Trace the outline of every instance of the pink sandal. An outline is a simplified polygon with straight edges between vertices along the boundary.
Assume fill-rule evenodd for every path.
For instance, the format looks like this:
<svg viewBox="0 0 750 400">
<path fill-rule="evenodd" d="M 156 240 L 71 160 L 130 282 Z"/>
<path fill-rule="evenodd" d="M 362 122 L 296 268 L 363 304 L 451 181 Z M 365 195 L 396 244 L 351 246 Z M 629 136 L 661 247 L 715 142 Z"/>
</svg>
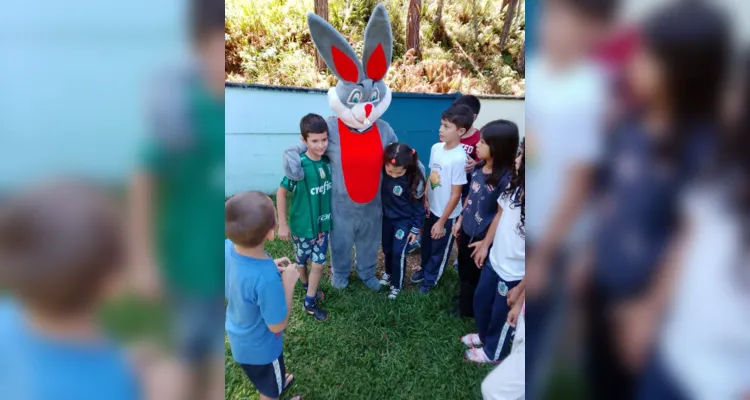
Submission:
<svg viewBox="0 0 750 400">
<path fill-rule="evenodd" d="M 479 338 L 478 334 L 474 333 L 470 334 L 468 334 L 460 338 L 461 342 L 471 349 L 472 348 L 478 347 L 483 345 L 483 344 Z"/>
<path fill-rule="evenodd" d="M 472 348 L 465 351 L 465 358 L 470 361 L 482 364 L 489 363 L 494 364 L 498 364 L 498 362 L 490 360 L 487 356 L 483 349 L 476 348 Z"/>
</svg>

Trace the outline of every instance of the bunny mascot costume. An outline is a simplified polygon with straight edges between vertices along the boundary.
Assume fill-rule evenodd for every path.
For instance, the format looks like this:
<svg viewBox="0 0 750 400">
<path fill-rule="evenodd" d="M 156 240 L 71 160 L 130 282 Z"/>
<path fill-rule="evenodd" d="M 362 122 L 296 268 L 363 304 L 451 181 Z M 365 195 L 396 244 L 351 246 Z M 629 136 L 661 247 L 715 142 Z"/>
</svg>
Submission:
<svg viewBox="0 0 750 400">
<path fill-rule="evenodd" d="M 332 172 L 332 230 L 330 236 L 332 267 L 332 285 L 341 290 L 347 286 L 352 264 L 352 247 L 355 246 L 357 274 L 364 284 L 372 290 L 379 290 L 380 284 L 375 275 L 379 245 L 381 241 L 382 211 L 380 192 L 384 147 L 398 140 L 389 124 L 379 119 L 390 106 L 392 93 L 383 81 L 391 62 L 393 41 L 390 22 L 385 6 L 377 4 L 365 29 L 362 63 L 346 39 L 327 22 L 315 14 L 308 13 L 307 20 L 311 35 L 316 48 L 333 74 L 339 79 L 337 85 L 328 91 L 328 103 L 338 117 L 328 119 L 329 144 L 326 153 L 330 160 Z M 303 176 L 299 155 L 307 149 L 301 144 L 285 150 L 284 167 L 288 179 L 301 180 Z"/>
</svg>

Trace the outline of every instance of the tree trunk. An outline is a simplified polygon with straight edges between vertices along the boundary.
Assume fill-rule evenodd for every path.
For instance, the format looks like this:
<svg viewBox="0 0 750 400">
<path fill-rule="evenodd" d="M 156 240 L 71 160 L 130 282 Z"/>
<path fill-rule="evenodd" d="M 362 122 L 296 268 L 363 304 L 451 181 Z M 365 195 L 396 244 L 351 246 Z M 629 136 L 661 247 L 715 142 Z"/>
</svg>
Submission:
<svg viewBox="0 0 750 400">
<path fill-rule="evenodd" d="M 421 4 L 421 0 L 410 0 L 407 19 L 407 50 L 411 49 L 415 49 L 415 55 L 419 58 L 421 58 L 420 45 L 420 26 Z"/>
<path fill-rule="evenodd" d="M 522 73 L 525 73 L 525 44 L 524 44 L 520 57 L 517 70 Z"/>
<path fill-rule="evenodd" d="M 504 52 L 506 42 L 509 35 L 512 24 L 517 6 L 518 0 L 509 0 L 504 23 L 501 36 L 500 46 L 500 50 Z"/>
<path fill-rule="evenodd" d="M 472 20 L 473 26 L 474 42 L 474 46 L 476 46 L 477 45 L 479 40 L 478 35 L 478 20 L 477 13 L 478 13 L 477 6 L 477 0 L 472 0 L 473 12 Z"/>
<path fill-rule="evenodd" d="M 434 24 L 436 28 L 441 26 L 442 22 L 442 17 L 444 0 L 437 0 L 437 7 L 436 16 Z"/>
<path fill-rule="evenodd" d="M 314 9 L 315 14 L 321 17 L 328 22 L 328 0 L 315 0 Z M 324 71 L 326 70 L 326 65 L 323 59 L 317 51 L 315 51 L 315 55 L 317 67 L 319 70 Z"/>
</svg>

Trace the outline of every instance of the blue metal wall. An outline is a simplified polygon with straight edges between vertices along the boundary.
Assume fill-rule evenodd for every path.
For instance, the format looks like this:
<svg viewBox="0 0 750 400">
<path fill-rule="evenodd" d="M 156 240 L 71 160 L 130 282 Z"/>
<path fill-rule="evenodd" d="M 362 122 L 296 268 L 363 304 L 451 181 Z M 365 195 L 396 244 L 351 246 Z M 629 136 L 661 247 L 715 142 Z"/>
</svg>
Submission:
<svg viewBox="0 0 750 400">
<path fill-rule="evenodd" d="M 253 189 L 271 193 L 276 190 L 283 175 L 281 160 L 282 151 L 289 146 L 299 142 L 299 120 L 306 114 L 312 112 L 327 117 L 333 114 L 328 105 L 326 90 L 227 83 L 226 99 L 225 190 L 228 196 L 239 191 Z M 382 119 L 391 125 L 401 141 L 408 143 L 418 151 L 423 162 L 427 163 L 431 146 L 437 142 L 441 114 L 460 94 L 443 95 L 407 93 L 394 93 L 392 103 Z"/>
</svg>

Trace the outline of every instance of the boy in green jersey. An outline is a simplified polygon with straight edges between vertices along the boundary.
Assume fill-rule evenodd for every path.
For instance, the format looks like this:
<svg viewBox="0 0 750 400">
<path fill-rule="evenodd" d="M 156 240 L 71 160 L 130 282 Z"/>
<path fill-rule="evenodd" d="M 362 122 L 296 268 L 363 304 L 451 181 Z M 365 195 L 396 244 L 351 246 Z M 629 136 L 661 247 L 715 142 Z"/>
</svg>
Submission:
<svg viewBox="0 0 750 400">
<path fill-rule="evenodd" d="M 331 229 L 331 194 L 332 182 L 330 165 L 328 157 L 324 155 L 328 146 L 328 130 L 326 121 L 320 116 L 315 114 L 309 114 L 302 118 L 300 125 L 302 140 L 309 149 L 300 155 L 304 178 L 297 182 L 284 177 L 277 192 L 277 202 L 279 218 L 279 237 L 283 240 L 293 239 L 296 262 L 302 269 L 300 279 L 306 292 L 304 303 L 304 311 L 319 321 L 327 321 L 327 314 L 315 302 L 323 298 L 323 293 L 318 291 L 320 281 L 328 247 L 328 235 Z M 286 197 L 289 192 L 292 193 L 291 210 L 288 223 Z M 308 277 L 307 260 L 311 260 L 311 269 Z"/>
</svg>

